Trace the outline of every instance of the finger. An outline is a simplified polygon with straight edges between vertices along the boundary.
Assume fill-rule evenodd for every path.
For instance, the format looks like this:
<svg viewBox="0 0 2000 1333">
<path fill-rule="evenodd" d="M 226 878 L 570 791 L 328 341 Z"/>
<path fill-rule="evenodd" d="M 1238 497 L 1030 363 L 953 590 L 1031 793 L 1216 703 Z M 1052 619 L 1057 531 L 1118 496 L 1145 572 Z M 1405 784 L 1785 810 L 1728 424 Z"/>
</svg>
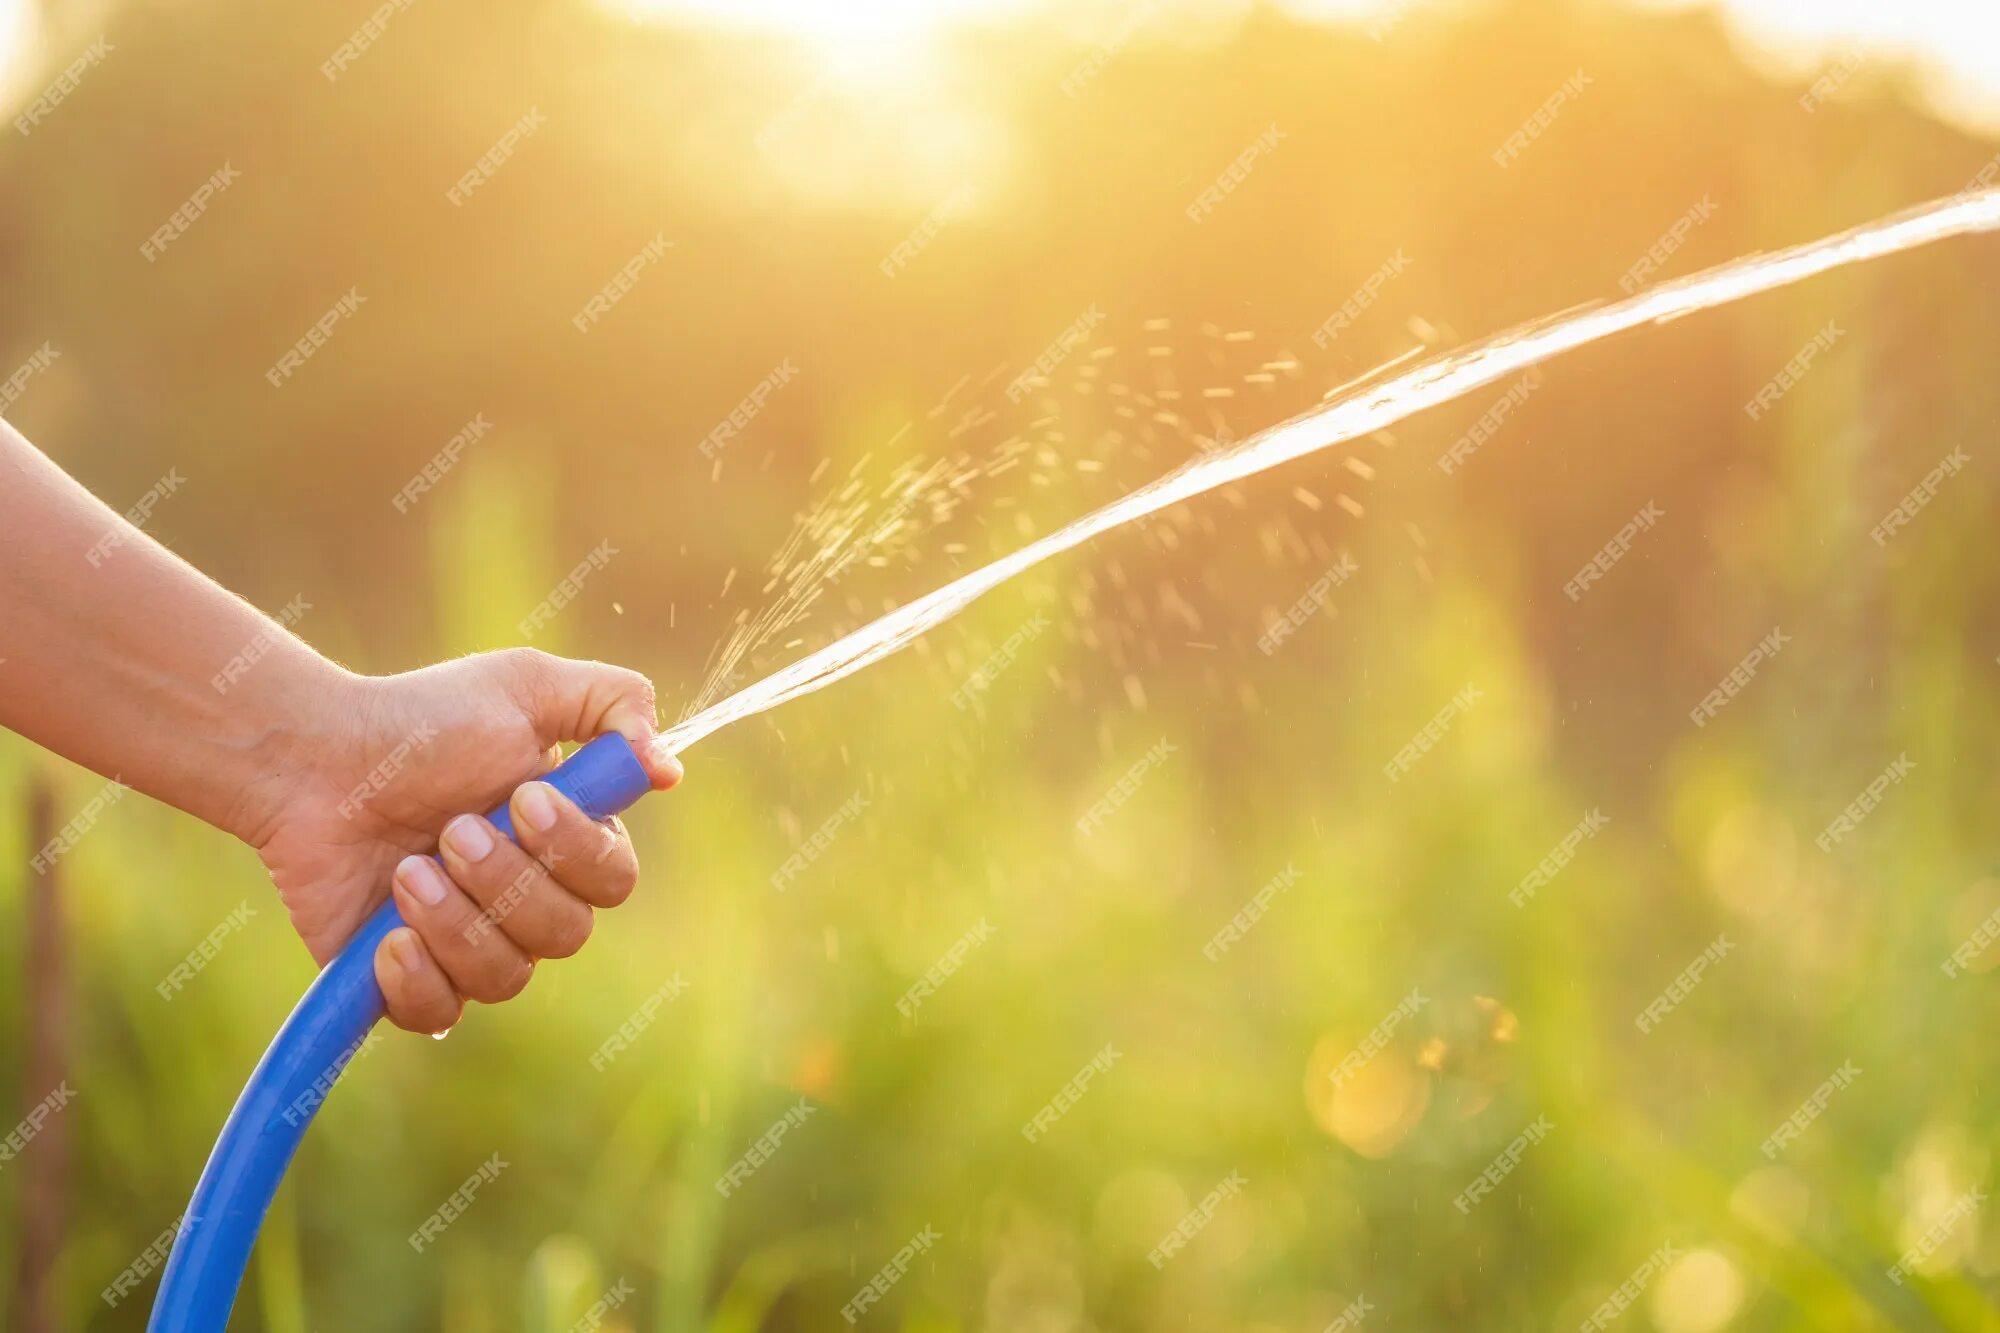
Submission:
<svg viewBox="0 0 2000 1333">
<path fill-rule="evenodd" d="M 467 814 L 448 824 L 440 846 L 450 875 L 478 907 L 478 915 L 470 930 L 476 944 L 479 936 L 499 931 L 533 957 L 567 957 L 578 951 L 590 936 L 594 917 L 589 906 L 566 891 L 551 876 L 547 868 L 521 848 L 503 839 L 485 819 Z"/>
<path fill-rule="evenodd" d="M 416 1033 L 443 1033 L 454 1025 L 462 1014 L 463 1000 L 430 955 L 415 930 L 401 926 L 384 937 L 375 954 L 374 972 L 387 1004 L 388 1017 L 399 1027 Z"/>
<path fill-rule="evenodd" d="M 616 907 L 630 895 L 638 880 L 637 856 L 621 822 L 596 822 L 547 782 L 522 783 L 509 804 L 520 847 L 546 868 L 556 883 L 583 902 L 600 907 Z"/>
<path fill-rule="evenodd" d="M 665 791 L 677 786 L 684 776 L 684 766 L 678 756 L 661 748 L 660 742 L 656 742 L 637 751 L 642 764 L 651 777 L 654 790 Z"/>
<path fill-rule="evenodd" d="M 398 864 L 393 879 L 393 894 L 407 924 L 415 929 L 430 953 L 460 994 L 483 1003 L 496 1003 L 513 997 L 524 988 L 533 971 L 533 960 L 503 933 L 481 927 L 481 909 L 431 857 L 411 856 Z"/>
<path fill-rule="evenodd" d="M 501 657 L 510 673 L 511 693 L 545 743 L 590 740 L 612 730 L 626 737 L 658 790 L 664 790 L 679 782 L 682 772 L 679 760 L 654 746 L 657 729 L 656 699 L 653 684 L 640 673 L 598 662 L 569 660 L 526 648 L 510 650 Z"/>
</svg>

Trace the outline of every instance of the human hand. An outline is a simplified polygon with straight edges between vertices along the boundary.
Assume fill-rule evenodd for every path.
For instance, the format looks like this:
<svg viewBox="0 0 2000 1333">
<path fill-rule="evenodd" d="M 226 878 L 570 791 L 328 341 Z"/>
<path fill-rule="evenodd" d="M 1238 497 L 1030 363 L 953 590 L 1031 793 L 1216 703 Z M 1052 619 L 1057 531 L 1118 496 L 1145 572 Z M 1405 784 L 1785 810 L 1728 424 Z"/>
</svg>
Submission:
<svg viewBox="0 0 2000 1333">
<path fill-rule="evenodd" d="M 559 744 L 617 731 L 631 741 L 659 791 L 679 782 L 681 765 L 651 749 L 656 726 L 652 685 L 625 669 L 519 649 L 474 656 L 387 678 L 346 677 L 324 702 L 320 724 L 286 758 L 282 772 L 257 799 L 263 810 L 245 836 L 258 850 L 302 939 L 320 964 L 328 962 L 392 890 L 406 925 L 388 933 L 375 954 L 375 973 L 394 1023 L 411 1031 L 440 1032 L 456 1023 L 466 998 L 493 1004 L 520 993 L 540 957 L 569 957 L 589 938 L 595 909 L 622 903 L 638 881 L 636 856 L 621 821 L 594 822 L 546 783 L 528 781 L 556 766 Z M 508 842 L 481 816 L 508 796 L 519 845 Z"/>
</svg>

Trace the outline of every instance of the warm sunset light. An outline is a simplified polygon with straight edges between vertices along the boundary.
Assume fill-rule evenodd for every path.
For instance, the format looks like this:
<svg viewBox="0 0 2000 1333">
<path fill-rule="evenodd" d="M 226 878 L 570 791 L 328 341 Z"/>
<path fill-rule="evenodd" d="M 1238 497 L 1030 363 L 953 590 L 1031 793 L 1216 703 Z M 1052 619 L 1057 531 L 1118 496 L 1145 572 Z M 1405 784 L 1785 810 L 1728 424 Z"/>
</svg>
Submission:
<svg viewBox="0 0 2000 1333">
<path fill-rule="evenodd" d="M 387 0 L 0 0 L 0 1311 L 7 1330 L 205 1333 L 433 1329 L 457 1333 L 1387 1333 L 1757 1333 L 1996 1324 L 1994 1017 L 2000 998 L 2000 459 L 2000 3 L 1989 0 Z"/>
<path fill-rule="evenodd" d="M 1798 78 L 1828 62 L 1860 52 L 1887 65 L 1907 65 L 1939 111 L 2000 132 L 2000 7 L 1959 0 L 1698 0 L 1628 0 L 1641 7 L 1677 10 L 1718 8 L 1728 16 L 1744 47 L 1775 74 Z M 602 0 L 622 12 L 663 20 L 701 22 L 795 34 L 851 61 L 867 54 L 878 62 L 966 21 L 990 21 L 1031 10 L 1031 0 L 890 0 L 858 5 L 825 4 L 815 0 Z M 1192 18 L 1246 13 L 1252 6 L 1244 0 L 1136 0 L 1132 3 L 1074 7 L 1064 21 L 1084 34 L 1093 22 L 1107 28 L 1149 25 L 1167 33 Z M 1277 7 L 1307 20 L 1335 22 L 1371 30 L 1428 12 L 1452 12 L 1462 0 L 1273 0 Z"/>
</svg>

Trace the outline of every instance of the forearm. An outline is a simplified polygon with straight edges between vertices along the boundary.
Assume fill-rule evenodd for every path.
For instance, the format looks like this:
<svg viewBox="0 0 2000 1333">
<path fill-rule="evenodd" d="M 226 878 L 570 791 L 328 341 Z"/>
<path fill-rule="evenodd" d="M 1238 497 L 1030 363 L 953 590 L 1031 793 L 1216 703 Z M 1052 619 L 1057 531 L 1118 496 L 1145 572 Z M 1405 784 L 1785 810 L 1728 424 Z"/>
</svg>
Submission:
<svg viewBox="0 0 2000 1333">
<path fill-rule="evenodd" d="M 220 587 L 90 495 L 4 422 L 0 424 L 0 724 L 68 758 L 254 841 L 264 802 L 324 725 L 329 698 L 347 693 L 353 678 L 255 608 Z"/>
</svg>

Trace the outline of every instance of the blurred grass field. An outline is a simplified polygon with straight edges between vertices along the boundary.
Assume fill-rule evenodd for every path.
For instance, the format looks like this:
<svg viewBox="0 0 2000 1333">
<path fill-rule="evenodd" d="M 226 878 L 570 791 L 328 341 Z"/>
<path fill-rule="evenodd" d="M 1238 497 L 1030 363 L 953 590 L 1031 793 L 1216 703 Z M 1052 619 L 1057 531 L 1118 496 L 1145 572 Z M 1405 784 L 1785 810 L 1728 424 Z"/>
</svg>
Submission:
<svg viewBox="0 0 2000 1333">
<path fill-rule="evenodd" d="M 825 1329 L 913 1235 L 940 1237 L 858 1325 L 909 1330 L 1575 1329 L 1669 1244 L 1613 1328 L 1744 1330 L 2000 1328 L 2000 1227 L 1960 1202 L 1993 1183 L 1995 951 L 1959 951 L 2000 906 L 1995 515 L 2000 243 L 1974 237 L 1588 348 L 1559 363 L 1459 472 L 1436 465 L 1501 390 L 1175 510 L 1015 582 L 900 658 L 696 747 L 684 788 L 632 812 L 647 882 L 578 957 L 437 1043 L 387 1034 L 329 1100 L 265 1229 L 234 1328 L 563 1331 L 625 1283 L 607 1330 Z M 61 18 L 68 50 L 105 31 L 117 48 L 44 126 L 0 144 L 0 371 L 60 347 L 8 416 L 117 508 L 179 470 L 148 530 L 268 610 L 305 597 L 304 638 L 370 673 L 520 641 L 520 620 L 599 541 L 618 552 L 534 644 L 649 670 L 671 711 L 690 698 L 797 514 L 853 476 L 1030 441 L 1021 466 L 975 479 L 959 514 L 834 588 L 798 636 L 754 655 L 756 674 L 1390 358 L 1606 295 L 1679 216 L 1714 201 L 1664 275 L 1807 239 L 1964 187 L 1995 160 L 1996 144 L 1933 118 L 1891 61 L 1863 68 L 1824 106 L 1746 63 L 1712 17 L 1567 1 L 1414 12 L 1383 40 L 1264 9 L 1153 17 L 1065 93 L 1120 11 L 1011 14 L 898 65 L 815 66 L 780 39 L 550 2 L 507 11 L 429 0 L 398 14 L 338 80 L 319 69 L 366 13 L 130 4 Z M 58 868 L 66 1017 L 28 993 L 26 930 L 2 929 L 0 1080 L 10 1121 L 50 1092 L 26 1077 L 28 1033 L 53 1023 L 74 1098 L 56 1275 L 62 1328 L 139 1329 L 153 1284 L 111 1308 L 99 1294 L 176 1217 L 243 1078 L 313 972 L 249 851 L 139 797 L 113 806 Z M 0 917 L 29 913 L 29 787 L 52 782 L 59 825 L 103 784 L 0 735 Z M 369 302 L 282 391 L 262 371 L 350 287 Z M 444 190 L 531 106 L 548 121 L 463 208 Z M 243 175 L 156 263 L 137 248 L 225 160 Z M 508 1164 L 434 1247 L 414 1254 L 405 1237 L 493 1153 Z M 1104 319 L 1034 396 L 1010 403 L 1005 385 L 1086 309 Z M 1593 84 L 1511 167 L 1490 155 L 1576 69 Z M 0 1255 L 50 1223 L 20 1193 L 33 1142 L 0 1171 Z M 1829 320 L 1844 335 L 1768 416 L 1743 406 Z M 476 413 L 493 428 L 405 514 L 391 498 Z M 1647 502 L 1665 516 L 1580 600 L 1563 586 Z M 1344 553 L 1359 570 L 1274 653 L 1257 640 Z M 586 334 L 570 318 L 651 238 L 674 244 Z M 1184 208 L 1269 125 L 1285 138 L 1201 223 Z M 1775 626 L 1790 641 L 1704 726 L 1688 715 Z M 799 373 L 712 459 L 698 445 L 785 358 Z M 727 1198 L 715 1181 L 802 1098 L 814 1109 Z M 1971 460 L 1886 542 L 1869 534 L 1954 449 Z M 243 904 L 255 912 L 169 1002 L 154 987 Z M 1609 821 L 1521 907 L 1509 898 L 1590 811 Z M 1831 822 L 1900 756 L 1914 765 L 1850 834 L 1821 847 Z M 1409 266 L 1323 347 L 1311 335 L 1399 251 Z M 1288 867 L 1297 880 L 1217 959 L 1203 946 Z M 965 709 L 951 696 L 1035 616 L 1048 623 Z M 1383 770 L 1468 685 L 1479 696 L 1396 781 Z M 1848 1062 L 1861 1072 L 1780 1152 L 1762 1146 Z M 687 987 L 600 1070 L 590 1057 L 677 975 Z M 1147 1257 L 1232 1172 L 1244 1182 L 1164 1264 Z M 1108 1046 L 1116 1057 L 1033 1143 L 1022 1128 Z M 908 1017 L 897 1002 L 981 922 L 991 931 Z M 1481 1202 L 1454 1204 L 1538 1117 L 1550 1126 Z M 1171 747 L 1087 836 L 1077 823 L 1161 741 Z M 966 201 L 892 277 L 882 262 L 957 191 Z M 1728 948 L 1643 1032 L 1636 1021 L 1719 938 Z M 773 877 L 822 830 L 821 848 L 780 892 Z"/>
</svg>

